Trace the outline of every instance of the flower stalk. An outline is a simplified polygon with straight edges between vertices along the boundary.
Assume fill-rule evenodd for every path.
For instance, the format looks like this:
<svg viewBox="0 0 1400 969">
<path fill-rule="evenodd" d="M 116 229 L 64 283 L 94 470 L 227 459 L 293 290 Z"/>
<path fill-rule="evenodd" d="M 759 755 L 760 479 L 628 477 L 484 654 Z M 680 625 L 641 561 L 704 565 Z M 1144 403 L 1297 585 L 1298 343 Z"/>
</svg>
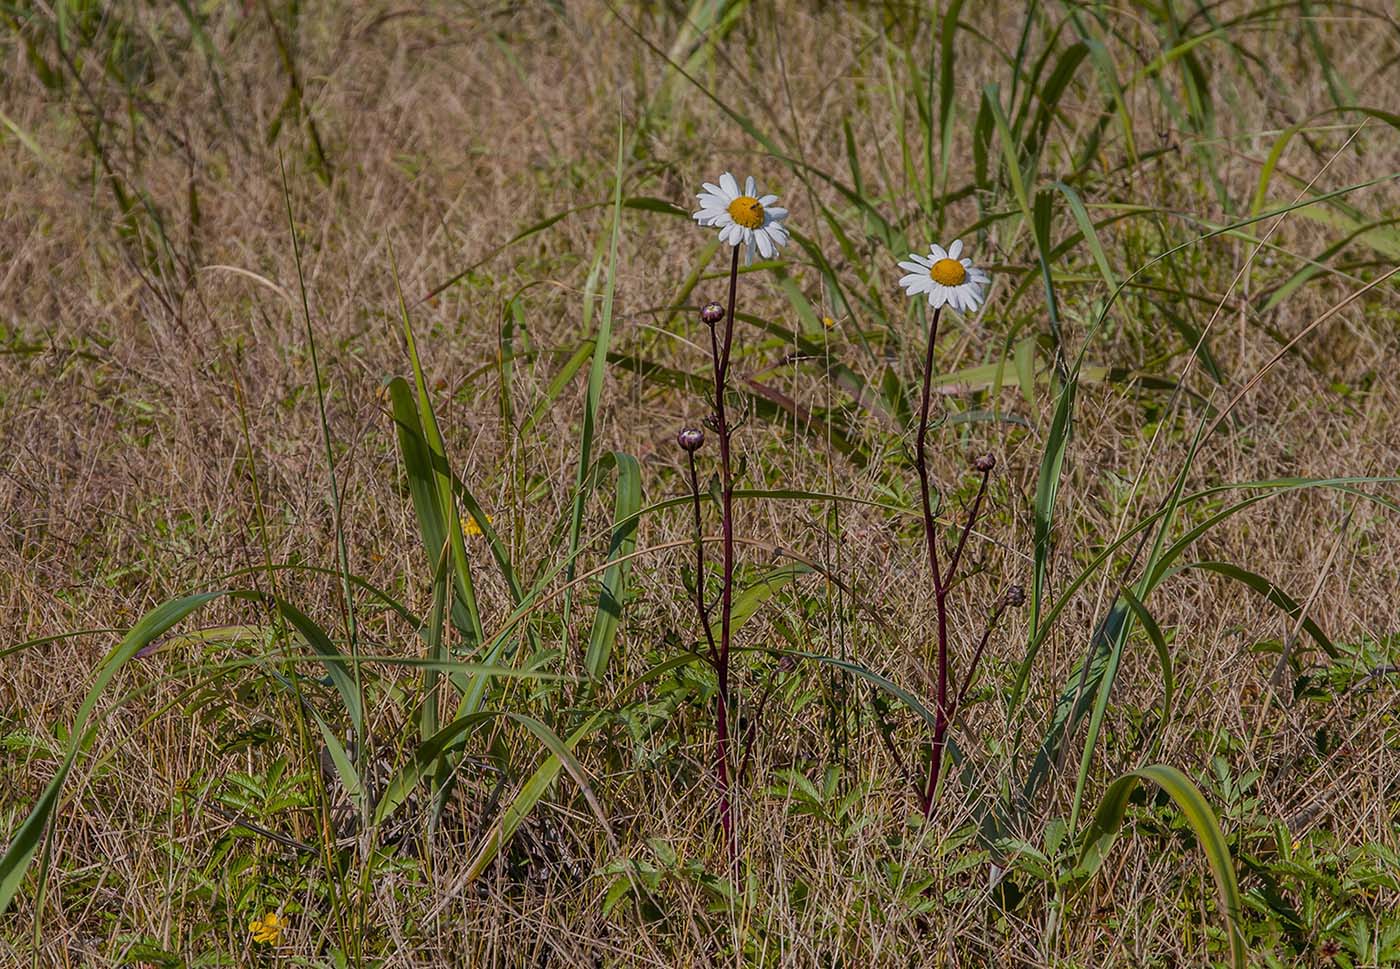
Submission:
<svg viewBox="0 0 1400 969">
<path fill-rule="evenodd" d="M 933 583 L 936 612 L 936 684 L 935 729 L 930 751 L 928 778 L 920 800 L 925 817 L 931 816 L 945 746 L 948 721 L 948 654 L 947 589 L 940 564 L 937 527 L 932 506 L 931 483 L 928 470 L 926 445 L 931 397 L 931 384 L 935 349 L 942 307 L 938 306 L 934 310 L 929 328 L 914 460 L 920 487 L 922 518 L 928 564 Z"/>
<path fill-rule="evenodd" d="M 973 460 L 973 468 L 981 475 L 978 490 L 969 508 L 955 548 L 948 557 L 946 570 L 941 566 L 939 549 L 940 537 L 933 507 L 932 488 L 927 461 L 927 442 L 933 369 L 940 319 L 945 305 L 965 314 L 980 309 L 990 277 L 963 255 L 963 241 L 955 240 L 947 249 L 932 243 L 927 255 L 913 254 L 898 264 L 905 272 L 899 283 L 911 297 L 926 296 L 933 311 L 928 330 L 919 417 L 913 461 L 919 481 L 923 527 L 928 566 L 933 586 L 936 615 L 936 655 L 934 659 L 936 688 L 934 735 L 930 743 L 928 776 L 918 796 L 925 819 L 931 816 L 937 796 L 949 729 L 971 684 L 994 626 L 1013 597 L 1009 593 L 999 599 L 993 610 L 972 659 L 955 694 L 949 654 L 948 597 L 969 538 L 979 516 L 995 460 L 989 453 Z"/>
<path fill-rule="evenodd" d="M 721 565 L 720 633 L 716 661 L 717 688 L 716 707 L 716 765 L 720 820 L 727 850 L 732 861 L 738 859 L 733 820 L 733 802 L 730 778 L 729 681 L 732 638 L 732 612 L 735 560 L 734 547 L 733 486 L 731 451 L 732 430 L 726 413 L 725 400 L 734 326 L 740 249 L 735 245 L 732 253 L 727 308 L 724 319 L 710 327 L 714 375 L 714 403 L 713 418 L 720 459 L 722 560 Z M 722 342 L 717 334 L 721 324 L 724 329 Z"/>
<path fill-rule="evenodd" d="M 739 247 L 734 247 L 731 262 L 727 309 L 716 302 L 705 305 L 700 318 L 710 331 L 714 399 L 706 424 L 715 432 L 719 453 L 721 533 L 721 585 L 719 603 L 719 635 L 717 640 L 705 591 L 705 559 L 700 488 L 695 455 L 704 440 L 704 432 L 697 428 L 682 429 L 677 441 L 687 454 L 695 533 L 695 606 L 717 680 L 715 707 L 716 729 L 714 769 L 717 792 L 717 814 L 730 862 L 737 861 L 737 840 L 734 826 L 730 678 L 735 557 L 733 499 L 732 427 L 726 409 L 727 378 L 732 345 L 739 264 Z"/>
<path fill-rule="evenodd" d="M 719 454 L 721 533 L 721 586 L 719 604 L 719 635 L 716 643 L 703 590 L 703 540 L 700 531 L 700 498 L 692 451 L 690 466 L 697 535 L 697 609 L 717 678 L 714 768 L 717 787 L 717 813 L 731 865 L 738 862 L 733 793 L 736 778 L 731 751 L 732 717 L 730 681 L 735 561 L 732 442 L 733 427 L 726 412 L 727 381 L 732 348 L 741 246 L 751 264 L 755 250 L 765 259 L 774 258 L 789 239 L 786 209 L 778 205 L 778 195 L 760 193 L 753 177 L 746 178 L 743 185 L 728 171 L 715 183 L 706 182 L 696 197 L 701 207 L 691 215 L 700 226 L 717 228 L 720 241 L 730 244 L 732 251 L 726 307 L 713 302 L 702 308 L 701 319 L 709 329 L 713 378 L 712 411 L 706 422 L 716 435 Z"/>
</svg>

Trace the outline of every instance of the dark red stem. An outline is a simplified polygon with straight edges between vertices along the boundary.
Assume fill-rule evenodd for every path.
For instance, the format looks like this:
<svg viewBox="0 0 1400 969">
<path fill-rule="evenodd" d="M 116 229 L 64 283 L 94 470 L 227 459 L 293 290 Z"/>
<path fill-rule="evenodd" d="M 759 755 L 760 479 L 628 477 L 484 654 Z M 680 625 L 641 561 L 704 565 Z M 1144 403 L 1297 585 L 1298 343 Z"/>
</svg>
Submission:
<svg viewBox="0 0 1400 969">
<path fill-rule="evenodd" d="M 955 550 L 950 558 L 948 568 L 942 583 L 945 588 L 950 587 L 969 536 L 977 520 L 981 503 L 986 492 L 990 471 L 983 471 L 978 491 L 974 499 Z"/>
<path fill-rule="evenodd" d="M 934 737 L 931 745 L 929 774 L 921 800 L 925 817 L 931 816 L 946 738 L 948 722 L 948 648 L 946 588 L 939 563 L 937 526 L 934 518 L 930 494 L 931 488 L 927 466 L 926 447 L 934 357 L 941 307 L 937 307 L 930 323 L 923 378 L 921 402 L 914 461 L 919 480 L 923 522 L 929 567 L 934 587 L 937 622 L 937 692 Z"/>
<path fill-rule="evenodd" d="M 720 636 L 716 662 L 717 684 L 716 715 L 716 770 L 718 786 L 720 822 L 731 863 L 737 864 L 738 856 L 733 820 L 729 746 L 729 670 L 734 566 L 733 487 L 731 453 L 731 431 L 725 411 L 726 382 L 734 329 L 740 249 L 736 244 L 733 251 L 722 346 L 715 326 L 711 328 L 711 337 L 715 392 L 714 419 L 720 455 L 722 554 L 722 581 L 720 611 Z"/>
<path fill-rule="evenodd" d="M 1005 600 L 999 600 L 989 620 L 967 670 L 965 677 L 949 712 L 949 722 L 954 721 L 964 701 L 982 657 L 991 634 L 995 627 L 1006 606 Z"/>
<path fill-rule="evenodd" d="M 718 653 L 704 596 L 705 564 L 701 500 L 698 488 L 698 478 L 694 451 L 688 452 L 689 473 L 693 502 L 695 537 L 696 583 L 696 604 L 698 616 L 708 647 L 712 665 L 718 665 Z"/>
</svg>

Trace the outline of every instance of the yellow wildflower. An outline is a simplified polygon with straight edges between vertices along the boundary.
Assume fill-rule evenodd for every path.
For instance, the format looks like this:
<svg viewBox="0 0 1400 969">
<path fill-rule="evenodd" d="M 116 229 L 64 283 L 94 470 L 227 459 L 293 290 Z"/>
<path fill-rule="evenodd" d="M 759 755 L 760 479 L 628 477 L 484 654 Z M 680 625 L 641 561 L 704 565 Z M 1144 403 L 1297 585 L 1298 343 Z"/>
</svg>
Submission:
<svg viewBox="0 0 1400 969">
<path fill-rule="evenodd" d="M 274 912 L 268 912 L 260 919 L 253 920 L 249 925 L 249 932 L 254 942 L 262 944 L 278 945 L 281 935 L 287 921 Z"/>
<path fill-rule="evenodd" d="M 465 535 L 469 537 L 483 534 L 482 527 L 475 518 L 469 514 L 463 523 L 463 530 Z M 486 514 L 485 518 L 488 525 L 493 521 L 492 516 Z"/>
</svg>

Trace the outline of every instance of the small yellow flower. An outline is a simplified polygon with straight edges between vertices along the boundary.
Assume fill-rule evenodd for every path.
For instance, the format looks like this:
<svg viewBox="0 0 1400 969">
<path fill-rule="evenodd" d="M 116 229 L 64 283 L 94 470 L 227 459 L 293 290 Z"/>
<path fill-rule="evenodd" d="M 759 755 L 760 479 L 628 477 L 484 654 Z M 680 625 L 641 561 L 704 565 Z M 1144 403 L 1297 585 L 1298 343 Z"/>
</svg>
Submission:
<svg viewBox="0 0 1400 969">
<path fill-rule="evenodd" d="M 253 920 L 249 925 L 249 932 L 254 942 L 262 944 L 278 945 L 282 932 L 286 925 L 286 921 L 275 912 L 268 912 L 260 919 Z"/>
<path fill-rule="evenodd" d="M 837 325 L 836 321 L 830 316 L 824 316 L 820 319 L 823 325 L 826 329 L 832 329 Z"/>
<path fill-rule="evenodd" d="M 474 516 L 468 515 L 463 524 L 463 531 L 466 536 L 478 536 L 483 534 L 482 528 Z M 493 522 L 492 516 L 486 515 L 485 517 L 488 524 Z"/>
</svg>

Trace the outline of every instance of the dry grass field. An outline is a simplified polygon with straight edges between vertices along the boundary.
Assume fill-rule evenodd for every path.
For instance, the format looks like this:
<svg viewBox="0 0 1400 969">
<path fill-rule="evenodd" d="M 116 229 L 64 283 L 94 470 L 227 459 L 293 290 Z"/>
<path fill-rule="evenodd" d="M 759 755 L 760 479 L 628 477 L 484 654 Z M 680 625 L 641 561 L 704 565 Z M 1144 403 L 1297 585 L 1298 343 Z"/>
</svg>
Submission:
<svg viewBox="0 0 1400 969">
<path fill-rule="evenodd" d="M 1392 3 L 1179 1 L 1136 4 L 771 0 L 434 0 L 399 2 L 11 0 L 0 12 L 0 966 L 1400 966 L 1400 298 L 1400 13 Z M 675 435 L 714 407 L 710 337 L 698 310 L 730 287 L 730 247 L 690 219 L 698 191 L 728 170 L 781 197 L 793 241 L 740 273 L 727 392 L 736 496 L 727 522 L 715 423 L 697 454 L 698 498 Z M 936 544 L 947 563 L 979 493 L 973 455 L 995 456 L 944 615 L 957 711 L 938 703 L 938 614 L 913 463 L 929 310 L 900 290 L 898 261 L 958 237 L 991 279 L 980 310 L 940 314 L 927 436 Z M 733 662 L 718 676 L 695 608 L 695 508 L 701 508 L 706 597 L 720 594 L 724 531 L 734 530 Z M 950 755 L 927 813 L 921 791 L 946 713 Z M 720 723 L 731 735 L 720 793 Z"/>
</svg>

